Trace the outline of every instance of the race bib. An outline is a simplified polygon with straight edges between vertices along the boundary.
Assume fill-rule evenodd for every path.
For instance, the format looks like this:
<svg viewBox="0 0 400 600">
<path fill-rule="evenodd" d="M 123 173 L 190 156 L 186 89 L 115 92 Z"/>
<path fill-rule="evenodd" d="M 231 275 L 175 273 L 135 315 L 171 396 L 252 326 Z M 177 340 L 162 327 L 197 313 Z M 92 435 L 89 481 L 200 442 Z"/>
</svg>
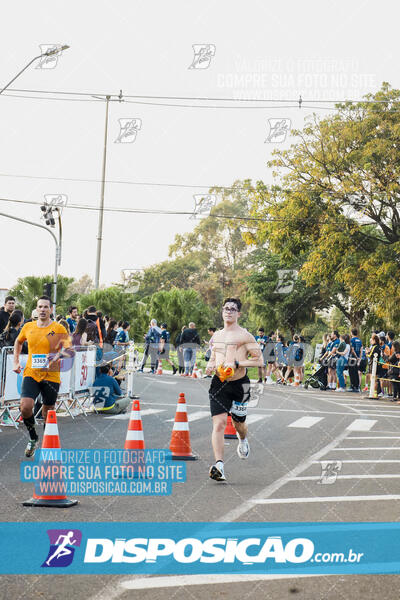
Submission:
<svg viewBox="0 0 400 600">
<path fill-rule="evenodd" d="M 230 413 L 237 415 L 235 416 L 243 417 L 247 416 L 248 401 L 243 402 L 233 401 Z"/>
<path fill-rule="evenodd" d="M 47 354 L 33 354 L 32 357 L 32 361 L 31 368 L 34 369 L 40 369 L 47 368 L 48 366 L 48 358 Z"/>
</svg>

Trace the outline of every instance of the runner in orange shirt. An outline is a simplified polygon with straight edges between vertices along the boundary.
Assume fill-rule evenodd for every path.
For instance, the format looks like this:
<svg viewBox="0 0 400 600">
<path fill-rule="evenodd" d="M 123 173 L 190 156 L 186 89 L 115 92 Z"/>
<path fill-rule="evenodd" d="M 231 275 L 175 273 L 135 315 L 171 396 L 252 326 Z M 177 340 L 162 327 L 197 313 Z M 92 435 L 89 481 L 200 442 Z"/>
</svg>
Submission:
<svg viewBox="0 0 400 600">
<path fill-rule="evenodd" d="M 42 394 L 43 403 L 42 412 L 45 422 L 48 410 L 54 409 L 60 385 L 60 358 L 68 356 L 73 357 L 70 339 L 65 328 L 60 324 L 51 320 L 52 302 L 48 296 L 41 296 L 37 302 L 38 320 L 26 323 L 16 339 L 14 347 L 14 361 L 13 370 L 17 373 L 21 373 L 21 367 L 19 359 L 24 340 L 28 342 L 28 358 L 23 377 L 20 408 L 22 416 L 30 437 L 25 453 L 25 457 L 33 457 L 39 440 L 35 427 L 35 421 L 33 413 L 34 402 L 38 395 Z"/>
</svg>

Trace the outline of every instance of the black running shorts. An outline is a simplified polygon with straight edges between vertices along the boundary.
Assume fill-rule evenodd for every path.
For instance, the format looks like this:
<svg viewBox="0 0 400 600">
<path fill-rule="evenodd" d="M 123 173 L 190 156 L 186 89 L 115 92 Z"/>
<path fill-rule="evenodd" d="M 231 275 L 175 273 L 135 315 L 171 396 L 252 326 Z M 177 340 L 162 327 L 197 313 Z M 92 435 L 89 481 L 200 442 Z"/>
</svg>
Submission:
<svg viewBox="0 0 400 600">
<path fill-rule="evenodd" d="M 21 398 L 32 398 L 34 401 L 40 393 L 42 396 L 43 404 L 47 406 L 54 406 L 56 402 L 60 384 L 50 381 L 43 380 L 39 382 L 29 376 L 23 378 L 21 390 Z"/>
<path fill-rule="evenodd" d="M 250 398 L 250 381 L 247 375 L 240 379 L 233 381 L 222 381 L 214 374 L 209 391 L 210 405 L 211 415 L 214 416 L 220 414 L 226 413 L 230 414 L 233 420 L 239 422 L 244 422 L 246 419 L 248 402 Z"/>
</svg>

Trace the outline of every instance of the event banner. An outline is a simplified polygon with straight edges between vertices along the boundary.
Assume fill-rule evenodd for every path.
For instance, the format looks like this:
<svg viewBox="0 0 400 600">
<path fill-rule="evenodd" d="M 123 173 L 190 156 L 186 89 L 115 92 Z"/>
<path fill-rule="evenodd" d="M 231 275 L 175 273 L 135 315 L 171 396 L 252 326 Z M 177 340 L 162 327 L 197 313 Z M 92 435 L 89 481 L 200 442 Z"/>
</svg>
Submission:
<svg viewBox="0 0 400 600">
<path fill-rule="evenodd" d="M 278 523 L 244 522 L 240 523 L 102 522 L 31 522 L 17 523 L 12 522 L 0 524 L 0 574 L 229 574 L 343 574 L 400 573 L 400 523 Z"/>
</svg>

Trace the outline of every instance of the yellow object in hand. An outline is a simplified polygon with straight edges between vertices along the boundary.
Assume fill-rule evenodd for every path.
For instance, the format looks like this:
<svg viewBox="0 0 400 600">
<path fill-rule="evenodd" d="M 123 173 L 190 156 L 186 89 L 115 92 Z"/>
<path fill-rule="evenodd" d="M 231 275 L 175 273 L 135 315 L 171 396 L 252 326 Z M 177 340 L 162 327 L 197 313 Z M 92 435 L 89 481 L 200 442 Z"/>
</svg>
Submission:
<svg viewBox="0 0 400 600">
<path fill-rule="evenodd" d="M 220 380 L 223 382 L 227 379 L 232 377 L 234 374 L 234 370 L 232 367 L 228 367 L 224 368 L 222 364 L 217 369 L 217 373 Z"/>
</svg>

